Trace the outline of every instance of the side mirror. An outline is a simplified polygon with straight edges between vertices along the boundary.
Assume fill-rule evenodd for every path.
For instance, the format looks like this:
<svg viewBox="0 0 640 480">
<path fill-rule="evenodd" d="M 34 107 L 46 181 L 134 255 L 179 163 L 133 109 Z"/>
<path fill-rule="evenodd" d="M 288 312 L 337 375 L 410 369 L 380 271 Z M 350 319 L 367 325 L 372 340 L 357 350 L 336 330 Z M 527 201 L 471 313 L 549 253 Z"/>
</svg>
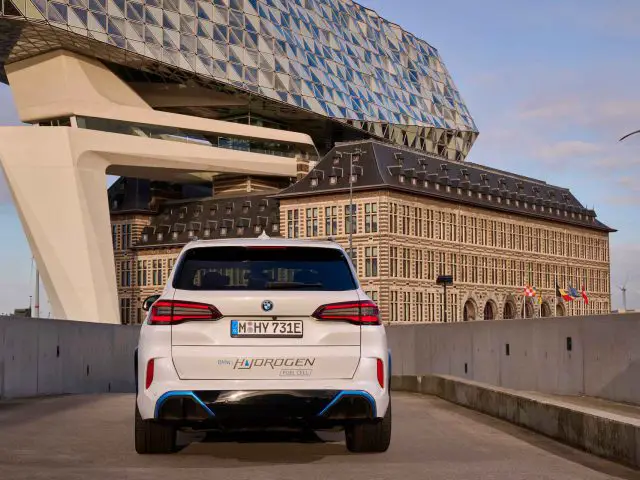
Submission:
<svg viewBox="0 0 640 480">
<path fill-rule="evenodd" d="M 145 311 L 149 311 L 153 304 L 158 300 L 161 295 L 153 295 L 146 298 L 143 303 L 142 308 Z"/>
</svg>

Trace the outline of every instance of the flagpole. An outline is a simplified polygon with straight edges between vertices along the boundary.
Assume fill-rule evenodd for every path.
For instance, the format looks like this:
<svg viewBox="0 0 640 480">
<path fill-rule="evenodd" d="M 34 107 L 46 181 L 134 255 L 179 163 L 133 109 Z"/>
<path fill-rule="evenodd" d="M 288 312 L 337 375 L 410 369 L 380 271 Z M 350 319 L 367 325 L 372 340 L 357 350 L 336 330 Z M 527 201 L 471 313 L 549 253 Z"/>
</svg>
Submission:
<svg viewBox="0 0 640 480">
<path fill-rule="evenodd" d="M 558 295 L 558 290 L 557 275 L 556 273 L 555 282 L 555 290 L 554 295 L 555 299 L 554 306 L 554 317 L 557 317 L 557 313 Z"/>
</svg>

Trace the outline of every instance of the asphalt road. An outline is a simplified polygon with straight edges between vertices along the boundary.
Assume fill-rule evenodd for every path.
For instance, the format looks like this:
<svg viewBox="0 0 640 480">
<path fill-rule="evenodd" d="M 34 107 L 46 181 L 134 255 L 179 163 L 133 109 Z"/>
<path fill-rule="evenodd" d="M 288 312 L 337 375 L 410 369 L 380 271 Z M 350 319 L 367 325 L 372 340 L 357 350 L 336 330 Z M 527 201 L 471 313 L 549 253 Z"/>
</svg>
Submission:
<svg viewBox="0 0 640 480">
<path fill-rule="evenodd" d="M 176 454 L 164 456 L 138 456 L 133 449 L 133 395 L 72 396 L 4 402 L 0 402 L 0 479 L 66 479 L 169 479 L 173 480 L 222 479 L 273 480 L 358 479 L 509 479 L 578 479 L 582 480 L 614 478 L 640 479 L 640 473 L 591 456 L 503 422 L 430 397 L 395 392 L 393 438 L 390 450 L 386 454 L 359 455 L 347 453 L 341 435 L 325 435 L 323 440 L 295 443 L 296 437 L 277 435 L 215 438 L 191 444 Z"/>
</svg>

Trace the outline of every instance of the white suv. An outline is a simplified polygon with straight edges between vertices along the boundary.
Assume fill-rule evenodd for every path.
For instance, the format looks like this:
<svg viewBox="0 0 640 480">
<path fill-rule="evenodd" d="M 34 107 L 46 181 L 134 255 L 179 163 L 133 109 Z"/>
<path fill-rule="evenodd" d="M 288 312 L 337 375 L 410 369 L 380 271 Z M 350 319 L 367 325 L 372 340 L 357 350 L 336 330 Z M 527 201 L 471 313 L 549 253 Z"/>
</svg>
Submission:
<svg viewBox="0 0 640 480">
<path fill-rule="evenodd" d="M 240 239 L 225 241 L 193 241 L 184 248 L 162 294 L 148 299 L 145 303 L 149 312 L 141 330 L 136 359 L 137 393 L 135 424 L 135 445 L 137 453 L 166 453 L 175 451 L 177 429 L 212 430 L 282 427 L 320 430 L 345 429 L 347 449 L 354 452 L 382 452 L 388 449 L 391 434 L 390 361 L 385 332 L 377 307 L 360 288 L 355 271 L 345 251 L 334 242 L 273 239 Z"/>
</svg>

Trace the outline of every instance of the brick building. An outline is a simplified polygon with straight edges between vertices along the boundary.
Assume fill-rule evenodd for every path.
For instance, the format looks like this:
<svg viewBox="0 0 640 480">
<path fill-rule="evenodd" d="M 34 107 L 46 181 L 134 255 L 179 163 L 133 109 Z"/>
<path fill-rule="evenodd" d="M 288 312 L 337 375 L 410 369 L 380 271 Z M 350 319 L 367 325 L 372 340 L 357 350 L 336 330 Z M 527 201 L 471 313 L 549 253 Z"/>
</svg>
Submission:
<svg viewBox="0 0 640 480">
<path fill-rule="evenodd" d="M 113 240 L 122 320 L 126 323 L 142 320 L 141 301 L 162 289 L 180 248 L 193 239 L 255 237 L 263 233 L 291 238 L 332 238 L 347 248 L 352 237 L 352 256 L 364 288 L 379 305 L 386 322 L 443 322 L 443 290 L 434 282 L 440 273 L 454 276 L 454 284 L 447 292 L 447 318 L 452 321 L 608 313 L 610 308 L 609 228 L 597 220 L 595 212 L 582 206 L 570 191 L 541 181 L 470 163 L 450 160 L 369 139 L 336 145 L 308 174 L 299 179 L 251 178 L 236 176 L 218 177 L 209 185 L 187 187 L 123 178 L 110 189 Z M 582 300 L 566 303 L 555 297 L 556 282 L 563 288 L 584 286 L 591 300 L 587 306 Z M 529 284 L 536 287 L 541 296 L 541 303 L 523 296 L 523 286 Z"/>
</svg>

